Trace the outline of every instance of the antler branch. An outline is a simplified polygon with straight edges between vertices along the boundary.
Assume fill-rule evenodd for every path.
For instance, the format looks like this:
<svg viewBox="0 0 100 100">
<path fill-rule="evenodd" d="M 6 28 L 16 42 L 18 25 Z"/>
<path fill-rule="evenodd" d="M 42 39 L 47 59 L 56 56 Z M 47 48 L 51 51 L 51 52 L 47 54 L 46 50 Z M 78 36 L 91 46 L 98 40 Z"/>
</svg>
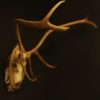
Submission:
<svg viewBox="0 0 100 100">
<path fill-rule="evenodd" d="M 97 28 L 97 25 L 93 22 L 85 18 L 85 19 L 78 20 L 71 22 L 60 25 L 60 26 L 65 27 L 66 27 L 67 30 L 71 27 L 78 24 L 85 24 L 85 23 L 90 25 L 94 27 L 95 28 Z M 36 46 L 31 50 L 27 52 L 28 55 L 32 55 L 33 54 L 37 51 L 38 51 L 38 50 L 44 42 L 49 35 L 56 30 L 49 29 L 42 37 Z"/>
<path fill-rule="evenodd" d="M 7 85 L 9 82 L 8 90 L 13 92 L 14 90 L 18 89 L 18 88 L 21 84 L 23 80 L 25 75 L 26 75 L 26 76 L 29 80 L 34 82 L 35 80 L 36 82 L 37 76 L 36 78 L 32 70 L 31 59 L 30 59 L 33 54 L 37 56 L 41 61 L 43 63 L 48 67 L 50 68 L 54 68 L 55 67 L 51 65 L 46 62 L 43 58 L 38 51 L 39 51 L 39 49 L 44 42 L 51 33 L 55 31 L 65 31 L 69 29 L 73 26 L 79 24 L 85 24 L 85 23 L 90 25 L 94 27 L 94 28 L 98 28 L 97 27 L 95 23 L 91 21 L 86 18 L 82 19 L 67 23 L 60 25 L 57 26 L 57 25 L 52 24 L 49 20 L 52 15 L 57 8 L 64 2 L 66 1 L 59 1 L 58 3 L 53 6 L 53 7 L 49 12 L 42 20 L 38 21 L 31 21 L 20 19 L 15 19 L 15 25 L 18 42 L 18 45 L 13 49 L 10 60 L 9 65 L 6 71 L 5 72 L 5 81 Z M 38 28 L 47 29 L 47 31 L 45 33 L 34 48 L 33 49 L 29 51 L 25 51 L 25 49 L 21 40 L 21 38 L 19 30 L 19 24 L 20 24 L 33 28 Z M 29 63 L 30 72 L 33 77 L 31 78 L 27 71 L 26 65 L 27 67 L 27 63 Z"/>
<path fill-rule="evenodd" d="M 63 31 L 67 30 L 66 27 L 59 26 L 55 25 L 50 22 L 49 21 L 50 18 L 54 12 L 61 4 L 65 2 L 66 1 L 62 0 L 60 1 L 55 5 L 54 6 L 49 12 L 42 20 L 38 21 L 31 21 L 20 19 L 14 19 L 17 23 L 33 28 L 38 28 L 41 29 L 39 28 L 47 29 L 51 29 L 59 31 Z"/>
</svg>

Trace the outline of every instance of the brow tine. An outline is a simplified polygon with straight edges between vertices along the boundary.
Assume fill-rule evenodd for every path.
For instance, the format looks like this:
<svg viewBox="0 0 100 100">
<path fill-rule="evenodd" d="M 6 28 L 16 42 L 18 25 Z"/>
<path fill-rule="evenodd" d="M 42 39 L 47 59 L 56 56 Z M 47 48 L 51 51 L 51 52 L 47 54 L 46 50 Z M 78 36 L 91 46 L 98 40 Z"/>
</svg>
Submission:
<svg viewBox="0 0 100 100">
<path fill-rule="evenodd" d="M 57 8 L 63 3 L 66 1 L 62 0 L 60 1 L 56 4 L 53 6 L 53 7 L 45 17 L 44 20 L 49 20 L 49 19 Z"/>
</svg>

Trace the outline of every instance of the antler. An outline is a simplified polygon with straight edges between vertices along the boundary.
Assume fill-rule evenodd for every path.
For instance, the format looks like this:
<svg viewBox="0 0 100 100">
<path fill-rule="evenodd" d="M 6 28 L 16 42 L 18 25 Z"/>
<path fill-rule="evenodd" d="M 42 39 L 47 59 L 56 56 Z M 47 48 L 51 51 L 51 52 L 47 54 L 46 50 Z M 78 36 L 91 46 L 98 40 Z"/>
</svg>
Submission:
<svg viewBox="0 0 100 100">
<path fill-rule="evenodd" d="M 51 29 L 59 31 L 64 31 L 68 29 L 65 27 L 59 26 L 52 24 L 49 20 L 52 15 L 57 8 L 63 3 L 66 1 L 62 0 L 60 1 L 55 5 L 54 6 L 49 12 L 42 20 L 38 21 L 31 21 L 20 19 L 14 19 L 17 23 L 33 28 L 38 28 L 41 29 L 39 28 L 46 29 Z"/>
<path fill-rule="evenodd" d="M 56 30 L 49 29 L 43 36 L 36 46 L 31 50 L 27 52 L 27 55 L 30 56 L 34 54 L 38 56 L 38 57 L 47 67 L 51 68 L 55 68 L 55 67 L 47 63 L 39 53 L 38 51 L 39 49 L 46 39 L 53 31 L 58 31 Z M 89 18 L 85 18 L 83 19 L 82 19 L 71 22 L 60 25 L 60 26 L 65 27 L 66 27 L 67 30 L 71 27 L 78 24 L 85 24 L 85 23 L 90 25 L 94 27 L 95 28 L 97 28 L 97 25 L 93 22 L 89 20 L 87 19 Z"/>
<path fill-rule="evenodd" d="M 34 55 L 36 55 L 42 62 L 43 63 L 48 67 L 51 68 L 55 68 L 55 67 L 47 63 L 40 54 L 39 51 L 39 49 L 46 39 L 52 32 L 57 31 L 65 31 L 69 29 L 73 26 L 79 24 L 85 24 L 85 23 L 90 25 L 96 28 L 97 28 L 96 24 L 95 23 L 91 21 L 86 18 L 82 19 L 67 23 L 60 25 L 57 26 L 57 25 L 52 24 L 49 20 L 52 15 L 57 8 L 64 2 L 66 1 L 59 1 L 49 12 L 42 20 L 38 21 L 31 21 L 20 19 L 15 19 L 15 25 L 18 42 L 18 44 L 14 49 L 11 55 L 9 66 L 6 70 L 5 73 L 5 80 L 7 85 L 9 82 L 8 89 L 8 90 L 13 92 L 15 90 L 19 88 L 23 80 L 25 75 L 26 75 L 26 76 L 29 80 L 34 82 L 35 80 L 36 82 L 37 76 L 36 78 L 32 70 L 31 60 L 31 56 Z M 28 51 L 26 51 L 21 40 L 19 29 L 19 24 L 21 24 L 29 27 L 36 28 L 48 29 L 37 44 L 32 50 Z M 34 76 L 31 78 L 27 71 L 27 70 L 26 66 L 28 62 L 29 64 L 29 68 L 31 76 Z"/>
<path fill-rule="evenodd" d="M 62 27 L 68 27 L 66 28 L 67 30 L 71 28 L 69 27 L 71 27 L 78 24 L 85 24 L 85 23 L 90 25 L 94 27 L 95 28 L 97 28 L 97 25 L 93 22 L 85 18 L 84 19 L 78 20 L 71 22 L 60 25 Z M 35 54 L 37 50 L 38 52 L 38 50 L 44 42 L 49 35 L 53 32 L 57 30 L 55 30 L 49 29 L 43 36 L 36 46 L 31 50 L 26 53 L 29 55 L 29 56 L 34 54 L 34 52 Z"/>
</svg>

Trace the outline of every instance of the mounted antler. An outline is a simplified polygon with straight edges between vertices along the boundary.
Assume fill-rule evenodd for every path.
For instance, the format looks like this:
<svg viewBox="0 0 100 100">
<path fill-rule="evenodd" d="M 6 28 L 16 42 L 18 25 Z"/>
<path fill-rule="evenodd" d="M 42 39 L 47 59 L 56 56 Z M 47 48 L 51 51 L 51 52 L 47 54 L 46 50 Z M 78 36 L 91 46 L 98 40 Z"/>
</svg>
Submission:
<svg viewBox="0 0 100 100">
<path fill-rule="evenodd" d="M 22 83 L 25 75 L 26 75 L 26 76 L 29 80 L 34 82 L 35 80 L 36 82 L 37 78 L 33 72 L 32 69 L 31 61 L 31 57 L 32 55 L 36 55 L 47 67 L 51 68 L 55 68 L 55 67 L 47 63 L 41 55 L 40 56 L 39 49 L 46 39 L 52 32 L 57 31 L 65 31 L 69 29 L 73 26 L 79 24 L 83 24 L 85 23 L 90 25 L 96 28 L 97 27 L 96 24 L 86 18 L 63 24 L 58 26 L 53 24 L 49 22 L 49 20 L 52 15 L 57 8 L 57 7 L 61 5 L 64 1 L 59 1 L 50 11 L 42 20 L 38 21 L 31 21 L 20 19 L 15 19 L 16 35 L 17 33 L 18 44 L 14 49 L 12 52 L 10 60 L 9 65 L 6 70 L 5 73 L 5 81 L 8 86 L 8 90 L 12 92 L 18 89 Z M 39 28 L 48 29 L 42 37 L 38 43 L 32 50 L 28 51 L 26 51 L 21 40 L 19 29 L 19 24 L 20 24 L 30 27 L 35 28 Z M 28 74 L 27 69 L 27 64 L 29 64 L 30 75 Z"/>
</svg>

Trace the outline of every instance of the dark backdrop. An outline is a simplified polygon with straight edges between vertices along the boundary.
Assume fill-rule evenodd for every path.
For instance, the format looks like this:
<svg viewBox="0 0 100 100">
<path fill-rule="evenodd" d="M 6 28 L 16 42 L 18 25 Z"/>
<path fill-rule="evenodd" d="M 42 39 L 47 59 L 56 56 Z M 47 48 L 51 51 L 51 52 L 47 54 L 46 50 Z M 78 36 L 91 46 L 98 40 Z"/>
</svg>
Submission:
<svg viewBox="0 0 100 100">
<path fill-rule="evenodd" d="M 78 25 L 65 32 L 62 33 L 58 32 L 54 32 L 56 33 L 50 35 L 42 46 L 40 50 L 41 53 L 48 62 L 52 64 L 57 64 L 57 68 L 54 70 L 49 69 L 44 66 L 37 58 L 38 57 L 32 57 L 32 65 L 36 75 L 39 76 L 39 80 L 35 83 L 33 83 L 25 79 L 23 85 L 22 85 L 20 90 L 15 92 L 16 93 L 8 93 L 6 88 L 4 84 L 4 71 L 7 65 L 7 61 L 10 54 L 17 42 L 15 32 L 13 19 L 16 18 L 21 18 L 31 20 L 39 20 L 43 18 L 55 3 L 57 3 L 57 0 L 19 0 L 13 1 L 1 0 L 0 3 L 0 100 L 56 100 L 100 100 L 100 26 L 100 0 L 66 0 L 66 3 L 62 4 L 56 11 L 53 15 L 50 20 L 54 23 L 59 25 L 60 24 L 78 19 L 83 18 L 90 14 L 89 19 L 93 20 L 98 26 L 98 29 L 94 29 L 93 27 L 86 25 Z M 42 30 L 32 29 L 25 27 L 21 26 L 21 34 L 25 48 L 28 50 L 35 46 L 44 33 L 44 31 Z"/>
</svg>

